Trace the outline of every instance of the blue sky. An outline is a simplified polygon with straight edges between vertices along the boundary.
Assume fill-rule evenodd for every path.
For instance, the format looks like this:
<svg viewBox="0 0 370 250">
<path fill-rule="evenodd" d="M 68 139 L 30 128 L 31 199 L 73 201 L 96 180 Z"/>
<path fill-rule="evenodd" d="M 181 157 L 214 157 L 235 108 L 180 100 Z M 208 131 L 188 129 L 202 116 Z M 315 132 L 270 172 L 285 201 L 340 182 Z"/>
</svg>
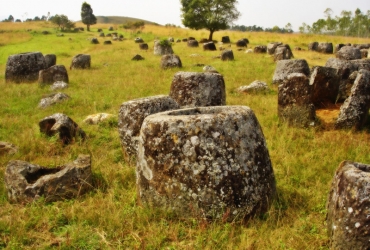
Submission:
<svg viewBox="0 0 370 250">
<path fill-rule="evenodd" d="M 276 25 L 282 28 L 288 23 L 292 24 L 293 30 L 297 31 L 303 22 L 309 25 L 321 18 L 325 18 L 324 11 L 328 8 L 332 9 L 334 16 L 340 16 L 341 11 L 345 10 L 354 12 L 357 7 L 365 14 L 370 8 L 370 0 L 313 0 L 309 1 L 275 0 L 253 1 L 239 0 L 237 7 L 243 15 L 234 24 L 250 26 L 255 25 L 265 28 L 271 28 Z M 133 0 L 129 1 L 125 0 L 88 0 L 87 2 L 91 5 L 95 15 L 104 16 L 123 16 L 139 18 L 163 24 L 169 23 L 177 25 L 181 25 L 180 10 L 181 7 L 180 0 Z M 12 15 L 17 19 L 33 18 L 37 16 L 47 15 L 49 11 L 51 15 L 60 14 L 67 15 L 69 19 L 76 21 L 80 19 L 80 14 L 81 6 L 84 1 L 69 0 L 60 1 L 50 0 L 10 0 L 0 8 L 0 21 Z"/>
</svg>

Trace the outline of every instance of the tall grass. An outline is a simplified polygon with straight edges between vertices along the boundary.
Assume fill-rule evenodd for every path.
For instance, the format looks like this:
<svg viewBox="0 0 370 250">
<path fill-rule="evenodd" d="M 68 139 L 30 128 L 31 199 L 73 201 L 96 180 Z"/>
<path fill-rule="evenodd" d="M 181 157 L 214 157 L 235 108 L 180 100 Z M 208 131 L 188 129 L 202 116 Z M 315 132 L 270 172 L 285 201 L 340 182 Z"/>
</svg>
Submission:
<svg viewBox="0 0 370 250">
<path fill-rule="evenodd" d="M 343 130 L 326 130 L 321 128 L 305 129 L 293 128 L 279 122 L 277 115 L 277 86 L 271 85 L 275 64 L 269 55 L 245 54 L 233 46 L 235 61 L 225 62 L 213 58 L 221 53 L 204 51 L 200 48 L 188 48 L 185 43 L 174 43 L 173 48 L 182 61 L 184 68 L 164 70 L 160 69 L 160 57 L 153 55 L 153 39 L 167 37 L 182 38 L 193 36 L 200 39 L 208 36 L 208 32 L 147 25 L 140 35 L 121 30 L 116 30 L 128 39 L 109 46 L 103 44 L 104 38 L 99 38 L 100 44 L 92 46 L 87 39 L 98 35 L 97 28 L 103 28 L 106 34 L 109 24 L 94 25 L 91 32 L 65 33 L 65 37 L 56 37 L 57 32 L 48 22 L 15 24 L 0 23 L 1 36 L 0 57 L 0 140 L 10 142 L 20 147 L 18 154 L 0 156 L 0 178 L 4 178 L 4 171 L 9 160 L 15 159 L 24 160 L 46 166 L 58 166 L 75 159 L 79 153 L 91 154 L 95 186 L 94 191 L 77 199 L 47 204 L 42 200 L 26 205 L 12 204 L 8 202 L 4 183 L 0 184 L 0 248 L 13 249 L 260 249 L 327 249 L 328 238 L 326 234 L 325 215 L 325 205 L 331 179 L 336 168 L 343 159 L 370 163 L 368 125 L 364 132 L 355 133 Z M 228 105 L 247 105 L 253 109 L 263 129 L 276 177 L 278 193 L 277 198 L 267 214 L 251 220 L 244 224 L 210 224 L 186 214 L 178 218 L 169 212 L 137 206 L 134 163 L 124 160 L 117 130 L 117 118 L 92 127 L 83 123 L 85 116 L 95 113 L 105 112 L 117 115 L 121 103 L 136 98 L 168 93 L 173 76 L 178 70 L 201 72 L 202 68 L 194 64 L 213 65 L 225 78 Z M 88 70 L 68 70 L 70 87 L 64 91 L 72 100 L 44 109 L 36 108 L 40 99 L 51 92 L 48 87 L 40 87 L 37 83 L 25 84 L 5 83 L 5 66 L 9 54 L 38 51 L 44 54 L 57 54 L 57 64 L 63 64 L 68 68 L 74 55 L 82 53 L 91 54 L 93 66 Z M 215 39 L 221 41 L 221 36 L 229 35 L 232 41 L 247 37 L 250 41 L 250 47 L 274 41 L 288 43 L 292 48 L 299 46 L 306 50 L 308 42 L 361 43 L 367 42 L 361 38 L 333 37 L 293 34 L 246 33 L 223 31 L 215 33 Z M 78 141 L 71 145 L 63 146 L 54 138 L 47 138 L 39 133 L 38 120 L 57 112 L 63 112 L 77 122 L 88 135 L 88 139 L 83 142 Z M 271 89 L 270 93 L 261 95 L 245 95 L 234 91 L 237 87 L 248 84 L 255 80 L 267 81 Z M 323 65 L 330 56 L 307 51 L 293 51 L 296 58 L 306 59 L 310 66 Z M 131 39 L 136 36 L 142 36 L 150 47 L 149 51 L 140 51 L 138 45 Z M 136 53 L 144 57 L 145 61 L 130 61 Z M 51 31 L 51 35 L 41 35 L 42 30 Z"/>
</svg>

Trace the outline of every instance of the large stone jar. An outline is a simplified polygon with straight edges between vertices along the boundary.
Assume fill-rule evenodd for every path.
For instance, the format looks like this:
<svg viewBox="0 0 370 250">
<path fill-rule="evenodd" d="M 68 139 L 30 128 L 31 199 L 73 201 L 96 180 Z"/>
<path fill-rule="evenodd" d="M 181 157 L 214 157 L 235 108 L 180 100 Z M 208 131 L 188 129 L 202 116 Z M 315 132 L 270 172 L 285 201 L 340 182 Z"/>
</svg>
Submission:
<svg viewBox="0 0 370 250">
<path fill-rule="evenodd" d="M 355 249 L 364 250 L 369 249 L 370 243 L 370 165 L 348 161 L 343 161 L 337 169 L 333 179 L 327 205 L 327 222 L 328 232 L 330 239 L 330 245 L 331 249 L 345 250 L 350 249 Z"/>
<path fill-rule="evenodd" d="M 148 116 L 144 121 L 141 130 L 138 148 L 137 169 L 137 183 L 140 201 L 150 206 L 172 210 L 177 214 L 213 220 L 232 221 L 245 219 L 258 214 L 266 212 L 270 205 L 276 190 L 274 174 L 264 136 L 258 121 L 252 110 L 245 106 L 214 106 L 167 111 Z"/>
</svg>

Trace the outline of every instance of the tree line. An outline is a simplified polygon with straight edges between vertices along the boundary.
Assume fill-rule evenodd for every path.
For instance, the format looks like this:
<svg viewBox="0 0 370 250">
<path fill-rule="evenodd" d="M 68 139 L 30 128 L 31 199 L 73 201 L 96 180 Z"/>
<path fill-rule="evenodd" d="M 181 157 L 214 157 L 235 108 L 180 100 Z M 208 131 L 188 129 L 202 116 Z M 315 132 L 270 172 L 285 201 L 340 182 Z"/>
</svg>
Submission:
<svg viewBox="0 0 370 250">
<path fill-rule="evenodd" d="M 302 33 L 327 34 L 338 35 L 342 36 L 363 37 L 370 37 L 370 9 L 364 14 L 358 7 L 353 13 L 350 11 L 342 11 L 340 15 L 333 17 L 333 12 L 329 7 L 324 11 L 325 19 L 320 19 L 315 22 L 311 25 L 304 23 L 299 27 L 299 31 Z"/>
</svg>

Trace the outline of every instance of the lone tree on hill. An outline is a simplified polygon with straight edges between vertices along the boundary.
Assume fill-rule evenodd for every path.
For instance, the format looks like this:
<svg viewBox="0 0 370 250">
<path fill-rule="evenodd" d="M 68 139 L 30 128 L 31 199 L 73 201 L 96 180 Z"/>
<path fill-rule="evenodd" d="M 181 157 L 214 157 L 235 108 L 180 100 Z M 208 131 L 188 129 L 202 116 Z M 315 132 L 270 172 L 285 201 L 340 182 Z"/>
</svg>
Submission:
<svg viewBox="0 0 370 250">
<path fill-rule="evenodd" d="M 87 25 L 87 31 L 90 31 L 90 25 L 93 25 L 97 23 L 97 19 L 93 13 L 93 10 L 90 5 L 86 2 L 85 1 L 82 5 L 81 10 L 81 19 L 84 24 Z"/>
<path fill-rule="evenodd" d="M 238 3 L 236 0 L 181 0 L 182 8 L 181 7 L 182 15 L 182 22 L 184 26 L 197 30 L 205 28 L 210 32 L 208 40 L 211 41 L 213 40 L 213 34 L 215 31 L 227 29 L 231 23 L 239 18 L 240 14 L 235 5 Z"/>
</svg>

